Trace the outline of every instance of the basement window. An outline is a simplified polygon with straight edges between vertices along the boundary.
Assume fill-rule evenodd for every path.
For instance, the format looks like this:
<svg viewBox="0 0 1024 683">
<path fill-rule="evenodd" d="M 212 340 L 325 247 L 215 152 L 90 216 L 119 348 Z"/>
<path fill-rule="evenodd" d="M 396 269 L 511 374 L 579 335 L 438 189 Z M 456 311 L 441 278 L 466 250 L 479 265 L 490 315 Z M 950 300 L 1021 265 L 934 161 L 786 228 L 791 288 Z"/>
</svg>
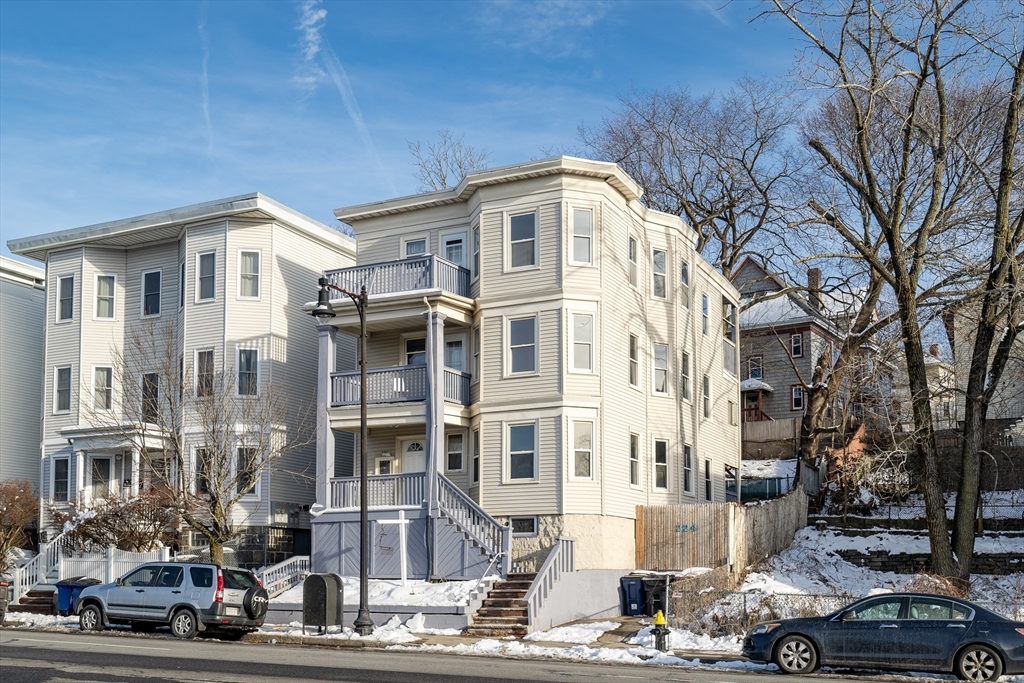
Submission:
<svg viewBox="0 0 1024 683">
<path fill-rule="evenodd" d="M 538 536 L 538 519 L 534 515 L 533 517 L 511 517 L 510 521 L 512 528 L 512 533 L 514 537 Z"/>
</svg>

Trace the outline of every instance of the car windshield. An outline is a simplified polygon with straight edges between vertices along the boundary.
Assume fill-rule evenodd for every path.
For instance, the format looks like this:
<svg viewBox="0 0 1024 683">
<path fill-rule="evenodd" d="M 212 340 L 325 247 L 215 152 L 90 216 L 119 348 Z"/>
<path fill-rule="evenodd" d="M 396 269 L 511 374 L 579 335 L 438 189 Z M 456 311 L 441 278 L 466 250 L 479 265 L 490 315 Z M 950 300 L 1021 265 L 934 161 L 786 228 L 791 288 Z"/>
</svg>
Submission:
<svg viewBox="0 0 1024 683">
<path fill-rule="evenodd" d="M 226 569 L 222 570 L 225 588 L 240 590 L 246 590 L 258 585 L 257 578 L 251 573 L 244 570 Z"/>
</svg>

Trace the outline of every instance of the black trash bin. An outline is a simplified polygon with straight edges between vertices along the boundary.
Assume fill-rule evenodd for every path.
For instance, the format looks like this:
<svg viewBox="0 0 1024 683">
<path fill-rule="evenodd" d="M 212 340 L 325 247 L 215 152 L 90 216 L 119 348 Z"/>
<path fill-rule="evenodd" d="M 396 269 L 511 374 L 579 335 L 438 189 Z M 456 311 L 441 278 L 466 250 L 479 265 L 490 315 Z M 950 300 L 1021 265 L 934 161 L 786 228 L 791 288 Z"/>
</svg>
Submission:
<svg viewBox="0 0 1024 683">
<path fill-rule="evenodd" d="M 344 591 L 342 579 L 338 574 L 309 574 L 304 581 L 303 588 L 303 635 L 308 627 L 316 627 L 318 633 L 326 633 L 331 626 L 343 627 L 343 605 Z"/>
<path fill-rule="evenodd" d="M 75 605 L 80 594 L 87 586 L 100 584 L 101 580 L 83 576 L 59 580 L 56 585 L 56 605 L 58 614 L 65 616 L 74 613 Z"/>
<path fill-rule="evenodd" d="M 645 605 L 644 586 L 642 577 L 633 575 L 627 575 L 620 579 L 623 596 L 623 616 L 643 616 L 645 613 Z"/>
<path fill-rule="evenodd" d="M 645 601 L 645 615 L 653 617 L 660 611 L 667 616 L 668 614 L 667 593 L 672 579 L 672 575 L 652 575 L 643 577 Z"/>
</svg>

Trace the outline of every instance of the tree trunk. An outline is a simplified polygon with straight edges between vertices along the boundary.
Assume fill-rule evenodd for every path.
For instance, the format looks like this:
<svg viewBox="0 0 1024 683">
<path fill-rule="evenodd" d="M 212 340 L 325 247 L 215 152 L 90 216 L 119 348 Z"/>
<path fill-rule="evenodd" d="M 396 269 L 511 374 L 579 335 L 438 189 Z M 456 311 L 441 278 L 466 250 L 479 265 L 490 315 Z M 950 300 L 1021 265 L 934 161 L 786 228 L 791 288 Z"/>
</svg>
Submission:
<svg viewBox="0 0 1024 683">
<path fill-rule="evenodd" d="M 224 563 L 224 546 L 223 542 L 210 539 L 209 545 L 210 557 L 210 562 L 214 564 L 223 565 Z"/>
</svg>

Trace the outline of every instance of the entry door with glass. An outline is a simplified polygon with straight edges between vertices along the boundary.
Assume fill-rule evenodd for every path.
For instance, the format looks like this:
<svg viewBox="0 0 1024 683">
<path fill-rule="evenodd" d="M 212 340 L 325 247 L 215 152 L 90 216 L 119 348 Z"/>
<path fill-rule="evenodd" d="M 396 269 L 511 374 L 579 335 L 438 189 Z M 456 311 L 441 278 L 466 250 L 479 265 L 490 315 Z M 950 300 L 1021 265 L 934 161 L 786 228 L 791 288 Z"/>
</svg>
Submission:
<svg viewBox="0 0 1024 683">
<path fill-rule="evenodd" d="M 466 266 L 465 259 L 466 255 L 465 253 L 466 233 L 454 233 L 442 237 L 442 254 L 445 259 L 464 267 Z"/>
<path fill-rule="evenodd" d="M 111 491 L 111 457 L 93 457 L 91 460 L 91 494 L 93 499 L 106 499 L 110 497 Z"/>
<path fill-rule="evenodd" d="M 407 473 L 424 472 L 426 469 L 426 456 L 425 443 L 422 439 L 402 441 L 402 472 Z"/>
</svg>

